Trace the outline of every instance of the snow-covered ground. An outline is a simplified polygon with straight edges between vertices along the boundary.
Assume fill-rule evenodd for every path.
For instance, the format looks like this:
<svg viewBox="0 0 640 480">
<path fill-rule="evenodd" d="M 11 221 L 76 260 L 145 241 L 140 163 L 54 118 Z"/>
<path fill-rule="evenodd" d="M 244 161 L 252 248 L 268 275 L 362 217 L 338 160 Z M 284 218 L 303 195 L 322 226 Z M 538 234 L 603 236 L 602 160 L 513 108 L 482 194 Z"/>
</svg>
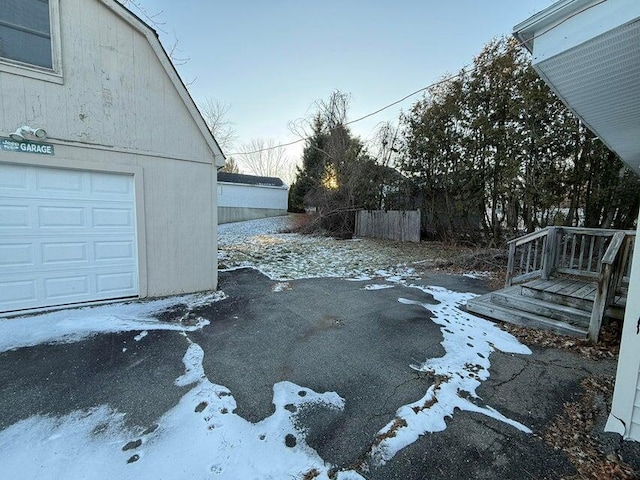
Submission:
<svg viewBox="0 0 640 480">
<path fill-rule="evenodd" d="M 445 248 L 430 250 L 408 243 L 391 242 L 367 239 L 337 240 L 333 238 L 285 233 L 278 233 L 289 228 L 291 217 L 276 217 L 265 219 L 219 225 L 218 233 L 219 265 L 221 270 L 243 267 L 253 267 L 274 280 L 286 280 L 308 278 L 342 277 L 351 278 L 364 276 L 371 277 L 379 276 L 377 272 L 382 270 L 390 274 L 411 275 L 417 266 L 426 267 L 444 259 L 442 255 L 450 255 L 451 251 Z"/>
<path fill-rule="evenodd" d="M 456 409 L 480 413 L 510 425 L 525 433 L 533 433 L 528 427 L 506 417 L 490 406 L 482 405 L 482 400 L 475 392 L 481 383 L 489 378 L 490 354 L 497 350 L 507 353 L 532 354 L 529 348 L 519 343 L 517 339 L 491 322 L 474 316 L 458 308 L 475 295 L 455 292 L 436 286 L 425 287 L 408 283 L 407 288 L 415 288 L 432 295 L 438 304 L 423 304 L 400 297 L 398 302 L 405 305 L 420 305 L 432 313 L 432 321 L 441 326 L 444 339 L 441 343 L 446 353 L 443 357 L 429 359 L 419 364 L 410 365 L 417 371 L 430 373 L 438 379 L 427 391 L 423 398 L 399 408 L 395 416 L 378 434 L 381 441 L 375 444 L 370 452 L 370 460 L 375 465 L 383 464 L 392 458 L 399 451 L 417 440 L 421 435 L 446 429 L 446 419 L 453 416 Z"/>
<path fill-rule="evenodd" d="M 196 330 L 208 325 L 210 321 L 200 318 L 188 318 L 190 311 L 199 306 L 224 299 L 225 295 L 221 292 L 214 292 L 206 295 L 200 294 L 177 296 L 142 302 L 119 303 L 73 309 L 65 309 L 38 315 L 0 320 L 0 352 L 41 344 L 64 343 L 73 343 L 97 334 L 130 331 L 141 331 L 136 337 L 137 341 L 141 340 L 149 330 L 170 330 L 186 332 Z M 186 313 L 183 318 L 171 323 L 158 321 L 155 315 L 179 305 L 185 305 Z"/>
<path fill-rule="evenodd" d="M 344 399 L 332 392 L 320 394 L 289 382 L 279 382 L 273 386 L 273 403 L 276 411 L 269 417 L 254 424 L 235 414 L 236 402 L 230 391 L 223 386 L 212 383 L 205 375 L 202 365 L 204 350 L 192 342 L 184 356 L 185 373 L 174 381 L 179 386 L 194 385 L 176 406 L 163 415 L 153 429 L 132 429 L 125 426 L 124 415 L 105 405 L 86 411 L 77 411 L 63 417 L 35 416 L 17 423 L 0 433 L 0 471 L 2 479 L 92 479 L 180 480 L 212 478 L 245 480 L 252 479 L 314 478 L 328 480 L 328 465 L 305 442 L 304 433 L 296 429 L 292 414 L 303 405 L 321 404 L 329 408 L 344 409 Z M 338 472 L 336 480 L 365 480 L 355 471 Z"/>
<path fill-rule="evenodd" d="M 192 386 L 179 402 L 159 419 L 153 430 L 125 426 L 124 415 L 108 405 L 98 405 L 88 411 L 77 411 L 63 417 L 40 415 L 25 419 L 0 432 L 0 478 L 59 479 L 216 479 L 328 479 L 332 467 L 306 444 L 305 432 L 296 427 L 292 413 L 305 404 L 320 404 L 332 409 L 343 409 L 349 400 L 334 392 L 319 393 L 286 381 L 273 385 L 274 414 L 254 424 L 237 415 L 233 392 L 209 379 L 203 368 L 204 349 L 189 338 L 188 332 L 206 327 L 208 322 L 189 314 L 198 306 L 226 298 L 222 292 L 208 295 L 190 295 L 159 300 L 59 311 L 36 316 L 0 321 L 0 352 L 45 343 L 74 342 L 106 332 L 137 331 L 136 340 L 142 342 L 148 330 L 174 329 L 186 336 L 189 345 L 183 359 L 185 372 L 174 381 L 177 386 Z M 489 378 L 490 355 L 494 350 L 529 355 L 529 349 L 492 323 L 473 316 L 457 308 L 474 295 L 418 284 L 411 265 L 426 260 L 410 253 L 397 262 L 394 248 L 387 243 L 363 240 L 349 241 L 276 233 L 287 226 L 287 217 L 223 225 L 219 231 L 220 263 L 231 269 L 243 266 L 255 267 L 275 280 L 273 293 L 293 288 L 290 280 L 313 277 L 344 277 L 362 284 L 362 289 L 376 296 L 380 290 L 394 288 L 398 295 L 397 309 L 416 303 L 404 298 L 401 292 L 416 288 L 433 296 L 438 304 L 419 304 L 432 313 L 432 321 L 441 326 L 445 355 L 410 366 L 419 371 L 432 373 L 438 380 L 421 397 L 402 407 L 370 443 L 367 457 L 359 467 L 363 471 L 391 460 L 397 452 L 427 433 L 446 429 L 446 420 L 458 411 L 480 412 L 528 434 L 530 428 L 499 413 L 477 396 L 476 389 Z M 172 323 L 159 321 L 155 316 L 180 304 L 187 313 Z M 363 480 L 361 474 L 351 470 L 337 473 L 336 480 Z"/>
</svg>

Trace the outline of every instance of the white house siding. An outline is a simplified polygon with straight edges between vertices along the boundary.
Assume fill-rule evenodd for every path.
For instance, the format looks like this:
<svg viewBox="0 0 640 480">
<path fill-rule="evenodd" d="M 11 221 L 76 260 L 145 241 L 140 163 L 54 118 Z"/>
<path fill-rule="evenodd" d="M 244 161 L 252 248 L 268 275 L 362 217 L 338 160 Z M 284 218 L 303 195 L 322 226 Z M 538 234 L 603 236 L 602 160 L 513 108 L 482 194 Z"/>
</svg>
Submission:
<svg viewBox="0 0 640 480">
<path fill-rule="evenodd" d="M 288 189 L 285 185 L 281 187 L 223 182 L 218 182 L 217 190 L 218 214 L 218 220 L 220 224 L 283 215 L 287 214 L 288 200 Z"/>
<path fill-rule="evenodd" d="M 223 164 L 222 153 L 206 131 L 203 121 L 152 34 L 131 15 L 111 0 L 60 0 L 60 12 L 62 83 L 15 74 L 16 69 L 0 69 L 0 136 L 6 136 L 22 124 L 44 128 L 48 134 L 46 142 L 54 144 L 55 156 L 4 152 L 0 150 L 0 162 L 130 174 L 134 177 L 137 231 L 139 279 L 139 296 L 157 296 L 217 288 L 216 240 L 216 163 Z"/>
<path fill-rule="evenodd" d="M 640 249 L 637 242 L 633 254 L 631 274 L 623 327 L 622 337 L 616 376 L 616 380 L 611 413 L 605 429 L 607 431 L 616 431 L 625 437 L 640 441 L 640 307 L 640 256 Z M 640 239 L 640 225 L 636 234 Z"/>
</svg>

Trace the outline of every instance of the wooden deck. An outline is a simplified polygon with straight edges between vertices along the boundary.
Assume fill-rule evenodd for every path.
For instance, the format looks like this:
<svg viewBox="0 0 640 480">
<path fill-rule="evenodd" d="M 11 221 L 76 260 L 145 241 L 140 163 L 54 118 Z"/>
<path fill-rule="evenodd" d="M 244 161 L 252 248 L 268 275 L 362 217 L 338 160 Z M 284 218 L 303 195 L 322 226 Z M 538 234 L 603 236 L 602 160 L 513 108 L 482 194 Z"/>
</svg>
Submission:
<svg viewBox="0 0 640 480">
<path fill-rule="evenodd" d="M 587 336 L 593 342 L 597 342 L 603 320 L 607 318 L 623 319 L 630 274 L 632 253 L 635 242 L 635 231 L 592 229 L 568 227 L 548 227 L 508 242 L 509 254 L 505 288 L 471 300 L 467 302 L 467 310 L 492 318 L 521 325 L 545 328 L 560 333 L 579 336 Z"/>
<path fill-rule="evenodd" d="M 512 286 L 469 300 L 466 307 L 468 311 L 492 318 L 518 325 L 543 328 L 562 334 L 586 338 L 588 332 L 592 310 L 597 291 L 597 282 L 560 277 L 545 280 L 537 279 L 518 285 Z M 609 306 L 605 314 L 606 317 L 619 319 L 623 317 L 626 300 L 625 296 L 617 296 L 614 304 Z"/>
<path fill-rule="evenodd" d="M 539 279 L 528 282 L 522 285 L 523 295 L 529 295 L 534 296 L 538 295 L 542 298 L 558 301 L 562 304 L 570 306 L 574 306 L 583 310 L 591 310 L 597 294 L 597 282 L 592 282 L 570 278 L 555 278 L 553 279 Z M 626 297 L 620 294 L 615 296 L 606 315 L 614 318 L 622 318 L 621 314 L 626 304 Z"/>
</svg>

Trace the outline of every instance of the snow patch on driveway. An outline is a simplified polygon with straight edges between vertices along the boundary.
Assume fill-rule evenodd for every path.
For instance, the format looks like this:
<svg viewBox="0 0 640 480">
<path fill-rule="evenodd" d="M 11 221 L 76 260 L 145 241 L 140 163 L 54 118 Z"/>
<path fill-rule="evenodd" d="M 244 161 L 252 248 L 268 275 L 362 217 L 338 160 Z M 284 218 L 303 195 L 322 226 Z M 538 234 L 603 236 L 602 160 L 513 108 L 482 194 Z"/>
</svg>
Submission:
<svg viewBox="0 0 640 480">
<path fill-rule="evenodd" d="M 183 363 L 185 367 L 185 373 L 179 377 L 173 383 L 178 386 L 187 386 L 197 382 L 206 377 L 205 376 L 203 365 L 204 353 L 203 349 L 198 345 L 191 342 L 189 347 L 183 358 Z"/>
<path fill-rule="evenodd" d="M 378 432 L 370 453 L 372 465 L 381 465 L 391 459 L 397 452 L 416 441 L 421 435 L 446 429 L 446 418 L 452 417 L 456 409 L 481 413 L 508 424 L 525 433 L 533 433 L 528 427 L 501 414 L 490 406 L 485 405 L 476 392 L 481 383 L 489 378 L 490 354 L 497 350 L 508 353 L 531 354 L 531 350 L 518 342 L 516 338 L 489 322 L 462 311 L 460 307 L 475 294 L 454 292 L 441 287 L 429 286 L 407 285 L 408 288 L 416 288 L 433 296 L 438 304 L 426 304 L 402 298 L 397 300 L 404 305 L 419 305 L 433 313 L 432 321 L 441 326 L 444 339 L 441 343 L 446 353 L 441 357 L 429 359 L 422 363 L 412 366 L 415 370 L 433 375 L 436 380 L 421 399 L 398 409 L 394 419 Z"/>
<path fill-rule="evenodd" d="M 73 343 L 98 334 L 133 331 L 169 330 L 187 332 L 198 330 L 210 323 L 206 319 L 196 319 L 194 324 L 186 325 L 179 322 L 175 323 L 163 322 L 155 318 L 155 314 L 183 305 L 187 307 L 187 313 L 200 306 L 227 298 L 223 292 L 215 292 L 207 294 L 197 294 L 172 297 L 144 302 L 138 301 L 55 311 L 37 315 L 4 319 L 0 319 L 0 352 L 42 344 L 61 343 Z M 137 342 L 146 336 L 142 333 L 136 336 Z"/>
<path fill-rule="evenodd" d="M 369 284 L 362 288 L 362 290 L 369 291 L 381 290 L 385 289 L 394 288 L 394 286 L 393 285 L 383 284 Z"/>
<path fill-rule="evenodd" d="M 287 290 L 291 290 L 291 286 L 289 282 L 278 282 L 273 286 L 272 291 L 275 292 L 282 292 Z"/>
<path fill-rule="evenodd" d="M 144 330 L 137 335 L 134 338 L 135 341 L 138 342 L 140 341 L 148 335 L 148 331 L 146 330 Z"/>
<path fill-rule="evenodd" d="M 196 384 L 176 405 L 161 417 L 156 425 L 144 431 L 125 428 L 124 415 L 104 405 L 87 411 L 77 411 L 60 418 L 35 416 L 17 423 L 0 433 L 0 470 L 3 478 L 54 479 L 78 480 L 88 478 L 95 479 L 150 479 L 179 480 L 213 478 L 232 480 L 267 478 L 311 478 L 329 480 L 330 465 L 324 462 L 315 451 L 306 444 L 305 433 L 297 429 L 293 417 L 302 406 L 317 403 L 331 409 L 344 409 L 344 400 L 334 392 L 318 393 L 289 382 L 277 382 L 273 388 L 274 414 L 254 425 L 234 413 L 236 402 L 228 389 L 210 382 L 204 374 L 202 363 L 204 352 L 197 344 L 191 343 L 184 357 L 185 373 L 176 380 L 177 385 Z M 344 480 L 365 480 L 354 471 L 341 472 L 336 478 Z"/>
</svg>

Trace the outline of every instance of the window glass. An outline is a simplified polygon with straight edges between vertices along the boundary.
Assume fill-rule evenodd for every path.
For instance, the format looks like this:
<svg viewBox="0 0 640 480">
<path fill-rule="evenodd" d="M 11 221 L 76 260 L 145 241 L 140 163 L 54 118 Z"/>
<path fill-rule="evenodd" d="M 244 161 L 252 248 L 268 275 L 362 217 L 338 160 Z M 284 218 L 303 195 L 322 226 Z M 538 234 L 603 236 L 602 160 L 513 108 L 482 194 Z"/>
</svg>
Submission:
<svg viewBox="0 0 640 480">
<path fill-rule="evenodd" d="M 2 8 L 0 8 L 0 57 L 24 63 L 52 69 L 51 31 L 48 0 L 2 0 Z"/>
</svg>

